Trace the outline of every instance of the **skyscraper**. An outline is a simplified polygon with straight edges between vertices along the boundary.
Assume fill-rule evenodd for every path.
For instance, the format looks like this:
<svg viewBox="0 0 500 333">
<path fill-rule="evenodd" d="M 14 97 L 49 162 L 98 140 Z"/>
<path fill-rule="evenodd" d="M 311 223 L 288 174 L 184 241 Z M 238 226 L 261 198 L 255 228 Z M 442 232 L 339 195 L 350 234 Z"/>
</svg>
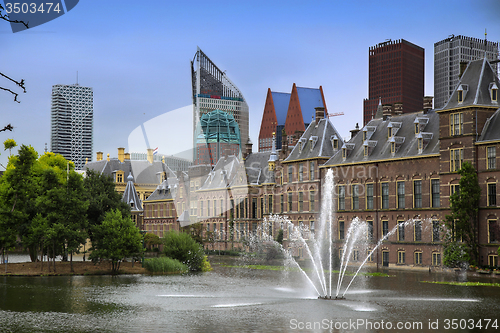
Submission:
<svg viewBox="0 0 500 333">
<path fill-rule="evenodd" d="M 407 113 L 419 111 L 423 108 L 424 86 L 424 49 L 403 39 L 400 40 L 383 42 L 369 48 L 369 98 L 364 100 L 363 120 L 365 125 L 375 116 L 380 100 L 382 104 L 403 103 L 403 113 Z"/>
<path fill-rule="evenodd" d="M 194 142 L 195 146 L 193 160 L 197 161 L 196 150 L 196 145 L 197 135 L 196 130 L 203 115 L 215 110 L 221 110 L 233 116 L 239 128 L 242 145 L 246 144 L 249 138 L 249 108 L 241 92 L 231 81 L 227 76 L 224 71 L 220 70 L 198 47 L 196 54 L 191 62 L 192 82 L 192 88 L 194 120 L 193 126 Z"/>
<path fill-rule="evenodd" d="M 460 71 L 460 63 L 466 64 L 474 60 L 483 59 L 486 53 L 486 57 L 490 62 L 498 60 L 499 50 L 499 43 L 460 35 L 456 36 L 452 35 L 451 36 L 434 44 L 434 105 L 436 109 L 443 108 L 454 90 L 459 80 Z M 491 63 L 495 72 L 497 72 L 497 63 Z"/>
<path fill-rule="evenodd" d="M 93 153 L 93 92 L 91 87 L 83 87 L 77 84 L 73 85 L 53 85 L 52 90 L 51 121 L 51 151 L 62 155 L 66 158 L 74 162 L 76 170 L 82 170 L 85 164 L 86 160 L 91 161 Z"/>
</svg>

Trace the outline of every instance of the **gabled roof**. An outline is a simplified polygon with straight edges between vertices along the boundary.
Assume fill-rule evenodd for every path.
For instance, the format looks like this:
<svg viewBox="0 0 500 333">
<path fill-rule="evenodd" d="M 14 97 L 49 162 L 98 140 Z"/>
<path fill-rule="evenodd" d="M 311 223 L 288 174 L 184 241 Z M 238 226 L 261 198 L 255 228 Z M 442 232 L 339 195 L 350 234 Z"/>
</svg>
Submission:
<svg viewBox="0 0 500 333">
<path fill-rule="evenodd" d="M 499 106 L 498 101 L 492 102 L 490 94 L 490 84 L 495 82 L 498 87 L 500 87 L 499 80 L 487 59 L 486 58 L 470 62 L 467 66 L 463 74 L 448 101 L 442 110 L 471 106 Z M 458 91 L 461 89 L 467 89 L 462 103 L 458 103 Z"/>
<path fill-rule="evenodd" d="M 127 184 L 122 197 L 122 201 L 129 205 L 131 207 L 131 211 L 134 212 L 139 212 L 143 211 L 142 204 L 142 203 L 136 191 L 133 180 L 134 180 L 131 174 L 127 177 Z"/>
<path fill-rule="evenodd" d="M 335 137 L 338 141 L 338 148 L 342 147 L 343 141 L 340 135 L 332 124 L 328 119 L 322 118 L 317 125 L 316 120 L 310 123 L 308 127 L 299 140 L 299 143 L 295 145 L 290 155 L 286 158 L 284 162 L 290 162 L 294 160 L 317 158 L 321 157 L 325 158 L 329 158 L 338 152 L 333 150 L 333 140 Z"/>
<path fill-rule="evenodd" d="M 286 124 L 285 123 L 288 109 L 290 100 L 290 93 L 276 92 L 271 92 L 272 96 L 273 103 L 278 125 L 278 126 Z"/>
<path fill-rule="evenodd" d="M 168 184 L 168 180 L 166 180 L 159 185 L 158 185 L 154 192 L 146 199 L 144 200 L 147 201 L 158 200 L 162 200 L 173 199 L 173 194 Z"/>
<path fill-rule="evenodd" d="M 323 98 L 320 89 L 313 88 L 297 87 L 297 92 L 299 99 L 300 107 L 302 112 L 303 120 L 305 124 L 310 124 L 311 120 L 315 115 L 315 107 L 326 107 L 323 102 Z"/>
<path fill-rule="evenodd" d="M 373 119 L 366 126 L 375 126 L 375 131 L 367 142 L 363 142 L 363 131 L 358 132 L 347 144 L 353 149 L 344 161 L 341 153 L 335 155 L 328 161 L 324 164 L 325 166 L 367 162 L 372 161 L 386 160 L 439 154 L 439 115 L 433 111 L 426 114 L 422 112 L 415 112 L 391 117 L 386 120 L 380 119 Z M 428 140 L 422 152 L 418 152 L 418 137 L 420 136 L 415 134 L 415 121 L 423 124 L 426 122 L 419 122 L 419 118 L 427 118 L 430 120 L 420 130 L 424 139 Z M 388 127 L 390 123 L 402 123 L 393 141 L 388 137 Z M 391 152 L 391 140 L 400 146 L 393 155 Z M 369 155 L 365 157 L 365 151 L 364 146 L 369 147 Z M 373 141 L 377 141 L 374 146 Z"/>
<path fill-rule="evenodd" d="M 487 120 L 483 128 L 481 135 L 478 140 L 477 142 L 480 143 L 490 141 L 499 141 L 500 139 L 500 109 L 496 109 L 498 110 L 489 118 Z"/>
</svg>

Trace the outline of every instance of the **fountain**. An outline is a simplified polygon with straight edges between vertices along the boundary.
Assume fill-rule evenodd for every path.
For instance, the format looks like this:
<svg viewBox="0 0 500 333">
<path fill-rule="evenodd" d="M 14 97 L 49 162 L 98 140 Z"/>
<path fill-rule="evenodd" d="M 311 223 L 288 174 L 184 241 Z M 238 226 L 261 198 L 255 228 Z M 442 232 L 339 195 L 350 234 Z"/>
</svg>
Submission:
<svg viewBox="0 0 500 333">
<path fill-rule="evenodd" d="M 333 192 L 334 186 L 333 171 L 328 169 L 323 187 L 323 196 L 321 202 L 321 212 L 316 234 L 310 231 L 308 227 L 294 225 L 286 216 L 274 215 L 264 219 L 262 226 L 252 238 L 251 243 L 260 244 L 264 243 L 271 244 L 282 252 L 290 266 L 295 267 L 299 270 L 316 292 L 319 299 L 328 300 L 344 300 L 346 293 L 361 270 L 372 255 L 382 244 L 386 240 L 400 228 L 415 224 L 415 220 L 411 219 L 401 224 L 397 225 L 385 234 L 373 247 L 369 246 L 368 237 L 369 226 L 367 222 L 356 217 L 352 220 L 346 234 L 342 254 L 340 258 L 340 266 L 334 296 L 332 292 L 333 268 L 332 258 L 333 240 L 332 234 L 333 208 Z M 301 246 L 305 251 L 312 266 L 312 273 L 308 274 L 296 261 L 288 250 L 274 240 L 272 231 L 276 229 L 288 230 L 290 246 Z M 364 251 L 366 255 L 341 295 L 342 284 L 348 267 L 352 263 L 353 251 L 357 251 L 356 258 Z M 323 263 L 323 256 L 328 253 L 328 263 Z M 310 236 L 305 240 L 304 235 Z M 421 222 L 431 222 L 425 220 Z"/>
</svg>

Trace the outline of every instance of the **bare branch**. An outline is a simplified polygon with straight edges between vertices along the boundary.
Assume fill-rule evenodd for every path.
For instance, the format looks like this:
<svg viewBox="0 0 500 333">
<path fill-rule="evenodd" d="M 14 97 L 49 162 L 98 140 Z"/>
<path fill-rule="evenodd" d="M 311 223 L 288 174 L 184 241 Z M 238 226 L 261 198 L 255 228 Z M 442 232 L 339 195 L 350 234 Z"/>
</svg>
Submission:
<svg viewBox="0 0 500 333">
<path fill-rule="evenodd" d="M 3 129 L 0 129 L 0 132 L 8 130 L 11 131 L 13 130 L 13 126 L 10 124 L 6 125 Z"/>
<path fill-rule="evenodd" d="M 29 26 L 28 28 L 28 22 L 21 21 L 17 20 L 10 20 L 7 14 L 3 14 L 2 12 L 4 9 L 2 5 L 0 3 L 0 19 L 1 19 L 10 23 L 20 23 L 24 25 L 28 30 Z"/>
</svg>

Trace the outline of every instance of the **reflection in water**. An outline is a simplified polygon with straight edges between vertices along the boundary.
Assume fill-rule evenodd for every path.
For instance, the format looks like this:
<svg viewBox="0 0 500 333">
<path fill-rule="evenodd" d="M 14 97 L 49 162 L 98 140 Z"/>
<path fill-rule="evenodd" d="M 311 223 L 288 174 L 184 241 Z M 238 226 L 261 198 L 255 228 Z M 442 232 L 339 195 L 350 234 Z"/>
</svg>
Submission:
<svg viewBox="0 0 500 333">
<path fill-rule="evenodd" d="M 38 277 L 0 277 L 0 331 L 25 332 L 259 332 L 297 332 L 291 326 L 290 322 L 310 322 L 358 320 L 391 321 L 411 320 L 427 323 L 431 320 L 446 318 L 473 319 L 496 318 L 500 310 L 500 288 L 476 287 L 464 287 L 424 283 L 418 281 L 453 279 L 453 276 L 425 273 L 391 272 L 391 277 L 359 277 L 361 281 L 350 288 L 346 300 L 338 301 L 320 300 L 310 291 L 304 291 L 302 278 L 298 273 L 288 272 L 285 279 L 280 271 L 261 271 L 239 268 L 228 268 L 215 265 L 215 271 L 207 273 L 178 276 L 120 276 Z M 341 330 L 326 330 L 333 332 L 344 332 Z"/>
</svg>

